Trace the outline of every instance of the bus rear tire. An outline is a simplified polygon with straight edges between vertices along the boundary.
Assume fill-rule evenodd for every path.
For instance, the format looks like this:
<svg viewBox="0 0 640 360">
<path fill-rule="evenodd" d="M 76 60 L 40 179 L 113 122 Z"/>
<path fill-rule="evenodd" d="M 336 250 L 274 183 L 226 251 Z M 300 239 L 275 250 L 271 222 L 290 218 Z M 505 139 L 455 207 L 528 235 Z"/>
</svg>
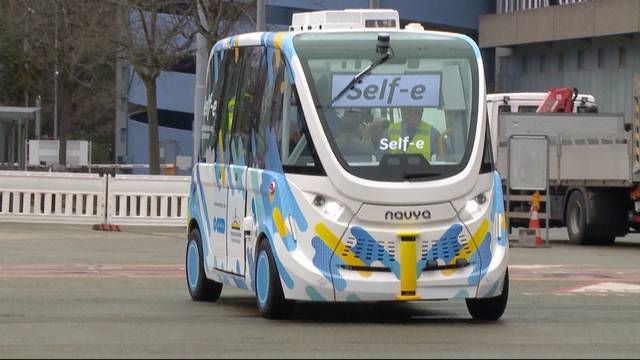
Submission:
<svg viewBox="0 0 640 360">
<path fill-rule="evenodd" d="M 196 226 L 189 234 L 186 255 L 186 275 L 187 285 L 191 298 L 195 301 L 205 301 L 214 302 L 218 300 L 221 294 L 223 284 L 217 282 L 206 278 L 204 267 L 203 247 L 200 232 Z"/>
<path fill-rule="evenodd" d="M 467 308 L 473 319 L 479 321 L 496 321 L 500 319 L 504 313 L 508 301 L 509 285 L 509 280 L 508 269 L 505 276 L 502 294 L 496 297 L 482 299 L 466 299 Z"/>
<path fill-rule="evenodd" d="M 291 313 L 294 304 L 292 301 L 285 299 L 280 279 L 272 251 L 267 240 L 262 240 L 259 245 L 256 261 L 255 279 L 256 299 L 258 308 L 263 317 L 269 319 L 280 319 L 287 318 Z"/>
</svg>

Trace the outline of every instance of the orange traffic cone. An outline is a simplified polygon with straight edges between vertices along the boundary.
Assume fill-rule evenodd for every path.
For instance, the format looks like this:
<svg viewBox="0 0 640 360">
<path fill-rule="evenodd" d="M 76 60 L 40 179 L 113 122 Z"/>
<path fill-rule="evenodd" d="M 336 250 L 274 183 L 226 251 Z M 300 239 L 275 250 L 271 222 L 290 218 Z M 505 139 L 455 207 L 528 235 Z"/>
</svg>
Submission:
<svg viewBox="0 0 640 360">
<path fill-rule="evenodd" d="M 532 197 L 532 203 L 530 212 L 530 216 L 529 229 L 531 230 L 535 230 L 536 234 L 535 239 L 535 247 L 542 247 L 542 241 L 540 233 L 540 224 L 538 215 L 538 211 L 540 204 L 540 196 L 537 191 Z"/>
</svg>

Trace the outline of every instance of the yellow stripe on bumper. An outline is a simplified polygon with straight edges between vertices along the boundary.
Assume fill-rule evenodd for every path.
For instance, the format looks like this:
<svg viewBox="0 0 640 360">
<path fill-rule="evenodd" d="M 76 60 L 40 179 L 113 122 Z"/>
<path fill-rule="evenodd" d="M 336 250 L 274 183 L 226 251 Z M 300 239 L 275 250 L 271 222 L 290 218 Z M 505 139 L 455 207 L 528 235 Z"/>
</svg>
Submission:
<svg viewBox="0 0 640 360">
<path fill-rule="evenodd" d="M 420 233 L 403 231 L 396 234 L 400 239 L 400 294 L 395 298 L 400 301 L 406 301 L 419 300 L 419 296 L 416 296 L 417 280 L 416 257 L 416 239 L 419 234 Z"/>
</svg>

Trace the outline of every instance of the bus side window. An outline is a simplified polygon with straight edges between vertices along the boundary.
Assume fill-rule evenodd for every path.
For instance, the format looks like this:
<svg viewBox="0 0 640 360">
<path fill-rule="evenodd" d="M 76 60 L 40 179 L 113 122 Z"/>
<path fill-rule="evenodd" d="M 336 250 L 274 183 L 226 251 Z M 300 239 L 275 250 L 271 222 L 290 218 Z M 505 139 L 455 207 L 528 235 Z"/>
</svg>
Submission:
<svg viewBox="0 0 640 360">
<path fill-rule="evenodd" d="M 215 134 L 216 120 L 219 118 L 220 98 L 225 73 L 222 68 L 222 53 L 219 52 L 214 55 L 214 59 L 209 65 L 209 71 L 206 83 L 206 89 L 204 105 L 203 118 L 201 129 L 201 135 L 198 162 L 212 163 L 214 159 L 213 154 L 216 152 L 214 146 L 216 138 Z M 216 71 L 218 74 L 217 81 L 215 75 Z"/>
<path fill-rule="evenodd" d="M 298 92 L 293 82 L 287 71 L 285 71 L 284 88 L 281 120 L 282 122 L 280 144 L 280 153 L 285 172 L 312 174 L 321 174 L 322 171 L 317 160 L 312 140 L 309 138 L 306 120 L 303 113 Z"/>
<path fill-rule="evenodd" d="M 240 48 L 238 52 L 240 56 L 235 56 L 234 49 L 225 50 L 221 70 L 225 76 L 221 98 L 219 116 L 220 121 L 216 122 L 214 146 L 216 155 L 214 159 L 216 163 L 230 163 L 230 136 L 235 116 L 237 93 L 243 57 L 244 49 Z"/>
<path fill-rule="evenodd" d="M 266 165 L 267 141 L 267 136 L 275 136 L 274 143 L 279 144 L 279 122 L 277 121 L 282 105 L 282 97 L 284 73 L 284 61 L 282 56 L 276 49 L 270 48 L 266 48 L 266 55 L 264 59 L 265 63 L 261 70 L 261 78 L 263 78 L 264 86 L 259 113 L 253 128 L 252 134 L 255 138 L 255 157 L 251 158 L 252 167 L 260 169 L 265 169 Z"/>
<path fill-rule="evenodd" d="M 231 144 L 232 158 L 232 163 L 239 165 L 251 165 L 253 161 L 252 156 L 252 148 L 251 131 L 255 126 L 255 122 L 259 115 L 263 92 L 265 84 L 264 58 L 265 54 L 264 47 L 256 46 L 243 48 L 244 52 L 244 58 L 241 73 L 240 86 L 238 93 L 235 116 L 233 123 Z"/>
<path fill-rule="evenodd" d="M 507 112 L 511 112 L 511 105 L 500 105 L 498 108 L 498 112 L 501 113 Z"/>
<path fill-rule="evenodd" d="M 297 91 L 290 76 L 282 53 L 278 49 L 267 48 L 266 63 L 264 70 L 265 83 L 259 119 L 255 127 L 256 145 L 256 156 L 252 161 L 254 166 L 260 168 L 266 168 L 268 146 L 267 142 L 275 146 L 284 172 L 290 172 L 310 174 L 320 174 L 324 173 L 319 164 L 312 143 L 305 135 L 307 131 L 304 117 L 299 102 Z"/>
</svg>

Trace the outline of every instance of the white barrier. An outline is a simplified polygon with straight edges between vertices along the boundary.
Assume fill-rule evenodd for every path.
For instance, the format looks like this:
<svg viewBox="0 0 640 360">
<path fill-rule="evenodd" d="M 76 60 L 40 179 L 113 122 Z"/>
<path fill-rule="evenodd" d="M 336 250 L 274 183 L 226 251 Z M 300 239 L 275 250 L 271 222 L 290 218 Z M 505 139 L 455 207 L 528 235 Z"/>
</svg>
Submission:
<svg viewBox="0 0 640 360">
<path fill-rule="evenodd" d="M 26 222 L 49 223 L 86 224 L 96 224 L 104 221 L 106 192 L 106 178 L 91 174 L 0 171 L 0 222 Z"/>
<path fill-rule="evenodd" d="M 150 225 L 173 226 L 186 226 L 186 219 L 190 181 L 190 177 L 174 176 L 151 176 L 129 175 L 120 175 L 108 178 L 108 198 L 107 223 L 121 225 Z"/>
</svg>

